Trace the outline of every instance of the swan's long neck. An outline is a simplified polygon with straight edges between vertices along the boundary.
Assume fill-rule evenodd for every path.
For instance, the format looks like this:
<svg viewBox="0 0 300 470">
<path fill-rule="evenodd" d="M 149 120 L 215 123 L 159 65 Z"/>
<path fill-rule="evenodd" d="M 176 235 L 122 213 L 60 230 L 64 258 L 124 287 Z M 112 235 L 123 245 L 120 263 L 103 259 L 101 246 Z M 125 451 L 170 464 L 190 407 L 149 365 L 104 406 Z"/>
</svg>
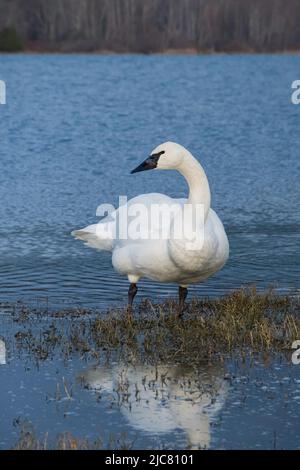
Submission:
<svg viewBox="0 0 300 470">
<path fill-rule="evenodd" d="M 205 173 L 202 167 L 198 161 L 189 153 L 187 153 L 184 158 L 178 170 L 185 178 L 189 187 L 189 191 L 188 204 L 203 204 L 204 208 L 204 215 L 206 220 L 208 212 L 210 208 L 211 200 L 211 196 L 209 184 Z"/>
</svg>

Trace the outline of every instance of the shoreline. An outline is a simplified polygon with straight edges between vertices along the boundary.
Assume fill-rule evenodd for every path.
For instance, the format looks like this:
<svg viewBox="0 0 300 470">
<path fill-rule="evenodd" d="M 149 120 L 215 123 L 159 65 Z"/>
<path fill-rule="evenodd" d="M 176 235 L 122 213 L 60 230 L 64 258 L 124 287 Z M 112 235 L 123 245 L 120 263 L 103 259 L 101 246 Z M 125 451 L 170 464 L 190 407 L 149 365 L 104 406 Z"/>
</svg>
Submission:
<svg viewBox="0 0 300 470">
<path fill-rule="evenodd" d="M 17 55 L 60 55 L 64 56 L 73 55 L 109 56 L 236 56 L 240 55 L 251 56 L 270 56 L 274 55 L 283 56 L 296 56 L 300 54 L 300 49 L 292 50 L 265 51 L 245 50 L 245 49 L 229 51 L 215 51 L 213 50 L 203 51 L 191 48 L 166 49 L 166 50 L 151 52 L 119 51 L 103 49 L 91 51 L 78 51 L 55 49 L 44 49 L 26 48 L 19 51 L 14 51 L 8 52 L 4 51 L 0 51 L 0 55 L 10 56 Z"/>
<path fill-rule="evenodd" d="M 158 305 L 146 299 L 134 308 L 133 317 L 128 317 L 126 308 L 102 310 L 76 309 L 54 311 L 34 309 L 21 305 L 16 306 L 11 317 L 12 323 L 17 329 L 15 336 L 18 346 L 27 349 L 28 353 L 36 351 L 39 358 L 46 358 L 58 349 L 65 350 L 66 344 L 69 353 L 79 351 L 83 356 L 93 354 L 97 356 L 102 352 L 116 353 L 120 357 L 128 353 L 142 360 L 152 360 L 177 361 L 180 356 L 180 361 L 192 363 L 200 359 L 240 353 L 244 351 L 263 352 L 283 352 L 291 349 L 294 341 L 300 339 L 300 296 L 280 296 L 272 289 L 260 293 L 254 288 L 242 288 L 215 300 L 194 298 L 187 305 L 182 319 L 178 318 L 177 303 L 171 300 Z M 61 334 L 61 328 L 68 330 L 68 335 Z M 53 333 L 49 339 L 49 328 Z"/>
</svg>

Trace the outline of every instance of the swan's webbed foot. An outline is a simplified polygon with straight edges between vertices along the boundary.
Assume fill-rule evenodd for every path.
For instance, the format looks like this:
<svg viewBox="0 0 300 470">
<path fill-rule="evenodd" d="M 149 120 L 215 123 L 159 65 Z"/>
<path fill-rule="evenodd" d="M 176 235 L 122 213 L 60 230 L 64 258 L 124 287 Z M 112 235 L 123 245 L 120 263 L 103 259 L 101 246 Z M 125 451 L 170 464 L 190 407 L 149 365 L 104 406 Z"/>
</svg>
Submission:
<svg viewBox="0 0 300 470">
<path fill-rule="evenodd" d="M 185 301 L 188 293 L 188 289 L 185 287 L 179 286 L 179 295 L 178 312 L 178 316 L 180 319 L 183 315 L 184 310 L 185 306 Z"/>
</svg>

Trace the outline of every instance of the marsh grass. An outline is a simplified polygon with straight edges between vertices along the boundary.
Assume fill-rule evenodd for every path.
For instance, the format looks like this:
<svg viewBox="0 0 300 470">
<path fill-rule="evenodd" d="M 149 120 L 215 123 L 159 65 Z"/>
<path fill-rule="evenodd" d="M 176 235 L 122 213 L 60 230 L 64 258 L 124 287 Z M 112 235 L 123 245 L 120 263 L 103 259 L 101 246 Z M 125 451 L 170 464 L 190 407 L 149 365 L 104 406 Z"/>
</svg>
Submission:
<svg viewBox="0 0 300 470">
<path fill-rule="evenodd" d="M 49 433 L 45 433 L 41 438 L 37 434 L 32 423 L 25 421 L 20 421 L 16 419 L 14 425 L 18 428 L 19 436 L 17 443 L 14 445 L 13 450 L 99 450 L 104 449 L 127 450 L 132 449 L 134 442 L 128 439 L 125 433 L 121 433 L 120 436 L 114 435 L 109 436 L 106 443 L 100 437 L 92 441 L 86 438 L 78 437 L 69 432 L 60 433 L 56 438 L 51 440 L 49 437 Z"/>
<path fill-rule="evenodd" d="M 162 304 L 154 304 L 148 300 L 143 301 L 136 310 L 131 321 L 127 318 L 125 310 L 112 310 L 102 313 L 84 309 L 46 313 L 47 320 L 45 324 L 45 312 L 32 311 L 23 307 L 17 308 L 12 318 L 22 327 L 15 335 L 18 348 L 25 349 L 38 360 L 44 360 L 58 351 L 66 358 L 73 354 L 99 359 L 105 355 L 108 359 L 112 353 L 127 361 L 139 359 L 154 363 L 161 361 L 184 362 L 196 362 L 216 355 L 227 354 L 249 350 L 261 352 L 274 350 L 279 351 L 290 349 L 293 341 L 300 338 L 300 300 L 298 295 L 281 296 L 271 289 L 260 294 L 254 287 L 238 290 L 217 300 L 199 299 L 195 298 L 188 304 L 182 320 L 177 318 L 177 305 L 175 301 L 168 301 Z"/>
</svg>

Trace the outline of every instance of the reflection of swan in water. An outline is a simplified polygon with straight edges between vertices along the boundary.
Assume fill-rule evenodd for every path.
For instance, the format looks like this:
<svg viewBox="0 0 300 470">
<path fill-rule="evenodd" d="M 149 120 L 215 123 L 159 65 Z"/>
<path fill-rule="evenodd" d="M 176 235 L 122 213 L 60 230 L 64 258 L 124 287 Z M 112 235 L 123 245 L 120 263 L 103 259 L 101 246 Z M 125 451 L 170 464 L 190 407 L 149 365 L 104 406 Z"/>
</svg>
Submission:
<svg viewBox="0 0 300 470">
<path fill-rule="evenodd" d="M 6 347 L 5 343 L 1 338 L 0 341 L 0 365 L 5 365 L 6 363 Z"/>
<path fill-rule="evenodd" d="M 87 388 L 104 392 L 115 393 L 121 403 L 121 411 L 128 420 L 131 426 L 136 429 L 154 434 L 165 434 L 178 429 L 184 430 L 187 434 L 188 446 L 192 448 L 209 448 L 211 439 L 210 424 L 224 404 L 228 389 L 228 382 L 224 378 L 224 370 L 219 367 L 209 367 L 200 371 L 189 370 L 185 367 L 161 365 L 157 366 L 119 366 L 115 365 L 110 368 L 102 367 L 92 367 L 80 375 L 84 384 Z"/>
</svg>

